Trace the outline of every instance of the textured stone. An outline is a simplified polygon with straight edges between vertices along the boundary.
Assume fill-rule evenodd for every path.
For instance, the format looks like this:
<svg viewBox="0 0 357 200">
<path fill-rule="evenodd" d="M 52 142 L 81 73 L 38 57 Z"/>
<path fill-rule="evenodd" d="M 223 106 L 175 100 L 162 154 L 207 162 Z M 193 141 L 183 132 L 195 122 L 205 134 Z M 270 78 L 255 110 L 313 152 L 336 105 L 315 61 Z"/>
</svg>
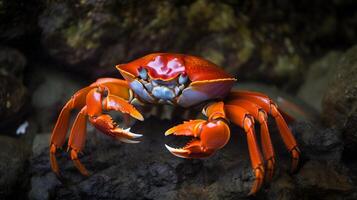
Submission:
<svg viewBox="0 0 357 200">
<path fill-rule="evenodd" d="M 50 131 L 53 127 L 48 125 L 57 119 L 59 112 L 70 98 L 73 94 L 81 88 L 86 86 L 84 84 L 80 84 L 80 81 L 74 76 L 70 76 L 64 73 L 58 72 L 54 70 L 48 69 L 43 69 L 40 71 L 32 72 L 31 76 L 35 78 L 38 83 L 36 87 L 31 96 L 32 100 L 32 104 L 36 111 L 35 115 L 38 123 L 40 127 L 44 131 Z"/>
<path fill-rule="evenodd" d="M 111 1 L 83 1 L 75 3 L 65 2 L 47 2 L 44 10 L 39 19 L 39 25 L 43 32 L 41 40 L 44 46 L 51 56 L 62 63 L 66 63 L 65 67 L 73 71 L 81 71 L 96 76 L 108 72 L 115 73 L 114 65 L 124 63 L 149 53 L 160 51 L 173 52 L 181 52 L 201 56 L 221 66 L 230 73 L 235 74 L 240 72 L 240 78 L 264 78 L 277 82 L 283 80 L 301 81 L 296 75 L 301 74 L 304 61 L 301 56 L 302 50 L 289 36 L 282 39 L 278 37 L 270 37 L 271 31 L 268 24 L 264 25 L 265 29 L 258 26 L 251 26 L 249 19 L 249 13 L 243 13 L 237 14 L 235 5 L 222 1 L 216 2 L 201 0 L 187 2 L 171 1 L 152 1 L 148 2 L 134 1 L 117 2 Z M 270 25 L 275 28 L 281 25 Z M 276 35 L 286 34 L 280 32 Z"/>
<path fill-rule="evenodd" d="M 328 84 L 328 89 L 324 95 L 323 100 L 323 111 L 322 116 L 325 121 L 329 126 L 334 127 L 342 131 L 344 140 L 346 144 L 346 150 L 356 152 L 357 148 L 357 77 L 357 46 L 354 46 L 341 56 L 341 58 L 337 64 L 336 68 L 336 72 Z"/>
<path fill-rule="evenodd" d="M 330 162 L 341 162 L 342 152 L 344 148 L 342 138 L 342 134 L 338 130 L 330 128 L 324 128 L 316 123 L 306 122 L 300 122 L 293 124 L 292 128 L 296 136 L 305 158 L 306 157 L 313 160 L 326 160 Z"/>
<path fill-rule="evenodd" d="M 246 199 L 254 178 L 252 173 L 246 140 L 242 130 L 233 127 L 231 140 L 225 147 L 209 158 L 188 160 L 175 157 L 165 149 L 164 144 L 181 144 L 184 139 L 173 136 L 166 137 L 162 134 L 171 126 L 178 123 L 177 119 L 171 121 L 150 117 L 143 122 L 135 124 L 131 131 L 144 134 L 139 144 L 129 144 L 119 143 L 99 133 L 89 132 L 84 152 L 80 158 L 83 163 L 91 172 L 90 177 L 83 177 L 73 165 L 65 151 L 58 153 L 58 159 L 63 177 L 62 183 L 54 178 L 49 166 L 48 149 L 48 135 L 41 134 L 35 139 L 33 156 L 31 160 L 32 184 L 33 188 L 28 196 L 34 199 L 42 199 L 48 196 L 58 199 L 193 199 Z M 303 154 L 303 158 L 315 160 L 320 155 L 317 161 L 309 161 L 305 164 L 302 158 L 302 169 L 293 175 L 288 173 L 290 160 L 286 150 L 276 137 L 272 137 L 274 146 L 278 157 L 275 174 L 272 182 L 266 183 L 256 197 L 260 199 L 293 199 L 310 198 L 322 193 L 321 199 L 334 190 L 334 197 L 351 196 L 346 194 L 353 191 L 352 183 L 348 176 L 348 171 L 337 162 L 340 154 L 336 155 L 332 151 L 340 152 L 339 139 L 332 136 L 333 132 L 324 136 L 323 130 L 311 128 L 312 124 L 302 123 L 292 126 L 294 134 L 301 135 L 297 139 Z M 325 182 L 319 186 L 320 175 Z M 45 187 L 33 189 L 46 183 Z M 273 136 L 277 130 L 271 129 Z M 37 195 L 37 191 L 41 191 L 41 195 Z"/>
<path fill-rule="evenodd" d="M 22 190 L 27 187 L 26 185 L 28 177 L 24 176 L 25 172 L 25 163 L 27 158 L 30 153 L 29 147 L 26 143 L 19 139 L 12 138 L 7 136 L 0 136 L 0 197 L 2 199 L 6 199 L 14 196 L 21 197 L 25 194 L 16 194 L 16 191 Z"/>
<path fill-rule="evenodd" d="M 333 51 L 324 56 L 320 59 L 316 61 L 310 66 L 306 76 L 306 80 L 300 88 L 297 96 L 299 97 L 320 112 L 321 112 L 322 108 L 322 99 L 325 93 L 330 89 L 328 83 L 333 76 L 335 75 L 338 62 L 340 58 L 342 53 Z"/>
</svg>

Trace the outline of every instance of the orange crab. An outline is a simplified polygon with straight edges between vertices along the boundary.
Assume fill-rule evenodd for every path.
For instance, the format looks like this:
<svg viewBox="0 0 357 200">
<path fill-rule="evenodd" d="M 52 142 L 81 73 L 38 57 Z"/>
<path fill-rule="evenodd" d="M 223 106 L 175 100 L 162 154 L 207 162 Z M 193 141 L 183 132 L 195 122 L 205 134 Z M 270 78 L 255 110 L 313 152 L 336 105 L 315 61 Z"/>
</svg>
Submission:
<svg viewBox="0 0 357 200">
<path fill-rule="evenodd" d="M 142 114 L 135 108 L 135 104 L 169 104 L 186 108 L 200 105 L 204 106 L 202 112 L 208 119 L 196 119 L 185 122 L 166 131 L 165 135 L 190 136 L 195 138 L 182 148 L 173 148 L 167 145 L 167 149 L 175 156 L 186 158 L 201 158 L 210 156 L 226 145 L 230 137 L 229 123 L 242 127 L 246 134 L 251 162 L 255 178 L 250 194 L 256 193 L 262 185 L 264 178 L 271 179 L 273 175 L 275 162 L 275 155 L 269 133 L 267 122 L 268 114 L 275 119 L 281 137 L 292 157 L 292 171 L 296 170 L 300 155 L 296 141 L 276 105 L 270 98 L 263 94 L 247 91 L 231 91 L 236 79 L 225 72 L 214 64 L 201 58 L 189 55 L 166 53 L 154 53 L 125 64 L 115 66 L 126 80 L 111 78 L 102 78 L 75 93 L 61 111 L 50 140 L 50 160 L 52 169 L 58 176 L 60 172 L 56 159 L 56 151 L 64 145 L 69 124 L 70 112 L 74 109 L 80 109 L 71 129 L 68 142 L 68 149 L 74 164 L 83 175 L 89 175 L 87 170 L 78 159 L 78 153 L 83 150 L 86 136 L 86 123 L 87 117 L 92 125 L 105 134 L 127 143 L 138 143 L 134 139 L 143 135 L 132 133 L 129 129 L 120 128 L 105 111 L 118 111 L 139 120 L 144 120 Z M 260 123 L 261 144 L 264 157 L 262 155 L 256 138 L 254 124 L 256 120 Z"/>
</svg>

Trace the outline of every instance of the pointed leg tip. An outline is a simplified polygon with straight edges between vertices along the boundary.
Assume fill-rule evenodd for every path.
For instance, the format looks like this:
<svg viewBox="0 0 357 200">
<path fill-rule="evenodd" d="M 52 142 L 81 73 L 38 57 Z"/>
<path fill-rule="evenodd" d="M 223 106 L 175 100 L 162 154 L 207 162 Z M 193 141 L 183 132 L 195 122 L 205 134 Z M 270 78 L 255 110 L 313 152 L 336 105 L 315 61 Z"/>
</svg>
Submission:
<svg viewBox="0 0 357 200">
<path fill-rule="evenodd" d="M 57 178 L 62 179 L 62 176 L 60 171 L 55 171 L 53 168 L 52 170 L 54 174 L 55 174 Z"/>
<path fill-rule="evenodd" d="M 80 159 L 73 159 L 73 162 L 75 166 L 78 170 L 83 176 L 89 176 L 90 174 L 88 170 L 86 168 L 79 160 Z"/>
<path fill-rule="evenodd" d="M 91 175 L 90 174 L 89 171 L 85 170 L 86 171 L 81 172 L 82 175 L 87 177 Z"/>
<path fill-rule="evenodd" d="M 260 166 L 260 167 L 254 169 L 255 179 L 251 190 L 248 195 L 249 196 L 254 195 L 259 191 L 262 186 L 264 178 L 265 172 L 264 168 L 262 167 L 264 166 Z"/>
<path fill-rule="evenodd" d="M 295 173 L 297 170 L 299 165 L 300 157 L 301 154 L 299 149 L 297 148 L 299 147 L 295 147 L 292 151 L 291 149 L 292 162 L 291 160 L 291 168 L 290 172 L 293 173 Z"/>
<path fill-rule="evenodd" d="M 248 194 L 248 196 L 254 196 L 260 189 L 262 185 L 262 181 L 257 179 L 256 179 L 254 184 L 252 188 Z"/>
<path fill-rule="evenodd" d="M 265 178 L 266 182 L 270 182 L 272 179 L 274 175 L 274 169 L 275 163 L 275 159 L 272 158 L 267 160 L 266 171 Z"/>
<path fill-rule="evenodd" d="M 290 173 L 295 173 L 297 171 L 298 167 L 299 161 L 295 159 L 292 160 L 292 161 Z"/>
</svg>

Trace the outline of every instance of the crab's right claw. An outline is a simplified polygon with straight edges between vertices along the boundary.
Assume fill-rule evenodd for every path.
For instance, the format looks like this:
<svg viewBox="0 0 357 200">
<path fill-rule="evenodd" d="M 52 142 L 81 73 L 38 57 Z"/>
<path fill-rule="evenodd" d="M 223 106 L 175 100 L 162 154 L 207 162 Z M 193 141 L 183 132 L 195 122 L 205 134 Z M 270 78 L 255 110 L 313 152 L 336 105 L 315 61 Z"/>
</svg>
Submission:
<svg viewBox="0 0 357 200">
<path fill-rule="evenodd" d="M 203 120 L 190 120 L 192 121 L 185 122 L 166 131 L 164 135 L 168 135 L 172 134 L 176 136 L 190 136 L 194 138 L 182 148 L 175 148 L 165 145 L 168 150 L 174 155 L 179 157 L 188 158 L 202 158 L 211 156 L 215 152 L 219 149 L 223 147 L 228 141 L 230 136 L 230 132 L 229 128 L 226 123 L 220 120 L 209 121 Z"/>
</svg>

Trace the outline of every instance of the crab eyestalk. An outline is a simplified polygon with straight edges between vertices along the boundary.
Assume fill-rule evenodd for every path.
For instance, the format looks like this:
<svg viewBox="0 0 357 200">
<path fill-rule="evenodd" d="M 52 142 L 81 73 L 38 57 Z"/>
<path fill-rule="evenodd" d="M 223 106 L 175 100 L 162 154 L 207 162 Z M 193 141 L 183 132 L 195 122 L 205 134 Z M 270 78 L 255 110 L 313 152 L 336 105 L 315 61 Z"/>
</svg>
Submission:
<svg viewBox="0 0 357 200">
<path fill-rule="evenodd" d="M 215 153 L 219 149 L 226 145 L 229 140 L 230 136 L 230 132 L 229 128 L 225 122 L 221 120 L 205 121 L 207 120 L 190 120 L 192 121 L 185 122 L 166 131 L 165 135 L 186 136 L 190 136 L 194 138 L 182 148 L 175 148 L 165 145 L 166 147 L 173 155 L 184 158 L 201 158 L 208 157 Z"/>
</svg>

